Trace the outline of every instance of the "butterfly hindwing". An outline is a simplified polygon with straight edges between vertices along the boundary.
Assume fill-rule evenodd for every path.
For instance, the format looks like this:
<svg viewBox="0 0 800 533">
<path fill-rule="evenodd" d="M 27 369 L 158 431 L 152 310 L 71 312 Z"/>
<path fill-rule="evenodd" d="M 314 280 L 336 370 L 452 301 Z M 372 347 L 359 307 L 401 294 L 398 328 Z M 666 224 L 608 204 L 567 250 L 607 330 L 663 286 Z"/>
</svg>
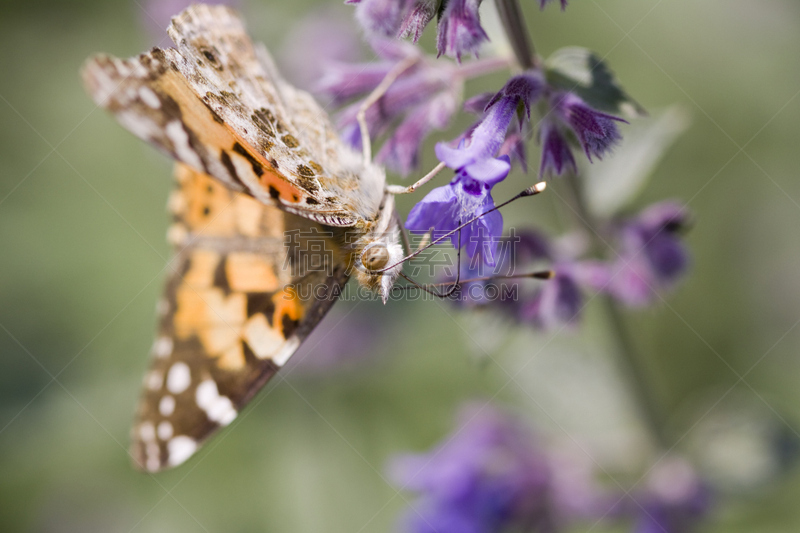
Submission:
<svg viewBox="0 0 800 533">
<path fill-rule="evenodd" d="M 159 304 L 160 322 L 133 432 L 132 452 L 136 465 L 151 472 L 183 463 L 216 430 L 229 424 L 259 389 L 279 370 L 334 302 L 347 278 L 340 256 L 325 227 L 258 202 L 244 194 L 232 192 L 209 177 L 181 164 L 175 167 L 179 185 L 169 202 L 176 220 L 169 234 L 177 251 L 163 301 Z"/>
</svg>

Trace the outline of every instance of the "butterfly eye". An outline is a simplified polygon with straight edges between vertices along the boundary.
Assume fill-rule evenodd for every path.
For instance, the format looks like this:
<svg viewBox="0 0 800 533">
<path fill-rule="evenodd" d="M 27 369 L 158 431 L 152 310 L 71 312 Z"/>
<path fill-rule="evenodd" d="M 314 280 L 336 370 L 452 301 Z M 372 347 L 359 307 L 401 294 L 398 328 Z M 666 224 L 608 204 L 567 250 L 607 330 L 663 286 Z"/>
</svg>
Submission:
<svg viewBox="0 0 800 533">
<path fill-rule="evenodd" d="M 364 266 L 369 270 L 379 270 L 386 266 L 389 260 L 389 253 L 385 245 L 377 243 L 366 248 L 362 254 L 361 259 Z"/>
</svg>

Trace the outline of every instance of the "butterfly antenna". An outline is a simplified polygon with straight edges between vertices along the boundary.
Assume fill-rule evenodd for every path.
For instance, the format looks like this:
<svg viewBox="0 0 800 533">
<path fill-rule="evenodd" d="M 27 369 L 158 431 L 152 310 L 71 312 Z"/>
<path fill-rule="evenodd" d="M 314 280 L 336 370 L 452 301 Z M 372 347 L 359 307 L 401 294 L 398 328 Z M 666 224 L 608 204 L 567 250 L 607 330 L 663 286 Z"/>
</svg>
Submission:
<svg viewBox="0 0 800 533">
<path fill-rule="evenodd" d="M 461 284 L 460 277 L 461 271 L 460 267 L 461 261 L 461 247 L 459 247 L 457 251 L 456 280 L 455 281 L 436 284 L 430 284 L 422 285 L 400 271 L 399 275 L 411 283 L 414 287 L 419 289 L 438 298 L 445 299 L 449 297 L 458 290 L 459 285 Z M 443 286 L 448 285 L 450 286 L 445 292 L 441 293 L 428 288 L 429 287 Z M 458 232 L 458 240 L 460 243 L 461 231 L 459 227 Z M 402 288 L 400 290 L 406 290 L 408 289 Z"/>
<path fill-rule="evenodd" d="M 452 230 L 433 240 L 425 246 L 418 249 L 393 264 L 380 269 L 373 271 L 379 273 L 389 270 L 415 257 L 429 248 L 448 238 L 462 229 L 477 220 L 491 213 L 500 209 L 521 198 L 532 196 L 539 194 L 545 190 L 546 186 L 546 182 L 539 182 L 527 188 L 508 200 L 476 216 Z"/>
</svg>

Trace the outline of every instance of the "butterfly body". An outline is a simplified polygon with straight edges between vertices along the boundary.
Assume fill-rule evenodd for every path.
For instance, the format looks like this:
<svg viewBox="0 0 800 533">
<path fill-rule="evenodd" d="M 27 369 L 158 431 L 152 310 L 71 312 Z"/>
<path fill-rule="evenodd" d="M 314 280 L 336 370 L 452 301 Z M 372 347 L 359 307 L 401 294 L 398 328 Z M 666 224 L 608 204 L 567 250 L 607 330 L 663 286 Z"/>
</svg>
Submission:
<svg viewBox="0 0 800 533">
<path fill-rule="evenodd" d="M 364 264 L 396 264 L 402 257 L 392 195 L 385 191 L 385 171 L 345 145 L 338 137 L 328 117 L 310 95 L 287 84 L 277 72 L 266 50 L 250 41 L 239 18 L 227 7 L 195 5 L 174 18 L 168 32 L 178 48 L 156 49 L 132 59 L 119 59 L 103 55 L 88 60 L 83 72 L 85 86 L 97 104 L 110 110 L 124 127 L 176 159 L 176 186 L 168 205 L 174 219 L 167 236 L 176 249 L 164 298 L 159 304 L 159 328 L 132 433 L 134 464 L 152 472 L 183 463 L 218 428 L 226 426 L 288 359 L 336 301 L 350 275 L 386 300 L 400 267 L 379 273 Z"/>
</svg>

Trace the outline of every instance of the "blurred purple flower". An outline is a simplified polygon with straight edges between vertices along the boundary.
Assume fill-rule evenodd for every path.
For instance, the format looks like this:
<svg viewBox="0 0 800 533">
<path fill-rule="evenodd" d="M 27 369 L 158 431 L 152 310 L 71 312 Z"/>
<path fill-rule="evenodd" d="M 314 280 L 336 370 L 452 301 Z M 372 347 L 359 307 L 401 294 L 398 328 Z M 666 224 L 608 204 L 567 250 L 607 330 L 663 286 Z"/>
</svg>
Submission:
<svg viewBox="0 0 800 533">
<path fill-rule="evenodd" d="M 439 234 L 451 231 L 472 218 L 493 208 L 494 204 L 491 194 L 491 188 L 505 177 L 510 164 L 507 156 L 491 160 L 505 166 L 505 172 L 497 173 L 496 168 L 491 165 L 483 167 L 477 164 L 470 166 L 472 175 L 465 169 L 459 170 L 453 180 L 448 185 L 434 189 L 412 208 L 406 222 L 406 229 L 416 233 L 425 233 L 432 228 Z M 461 230 L 460 240 L 457 232 L 450 237 L 454 248 L 466 247 L 468 257 L 479 255 L 485 264 L 494 266 L 496 247 L 503 228 L 502 216 L 497 210 L 475 220 Z"/>
<path fill-rule="evenodd" d="M 591 162 L 593 157 L 601 159 L 610 149 L 622 139 L 615 122 L 627 122 L 619 117 L 599 112 L 589 106 L 579 97 L 573 93 L 558 92 L 551 96 L 550 101 L 553 114 L 571 128 L 581 145 L 587 157 Z M 543 142 L 548 141 L 543 134 Z"/>
<path fill-rule="evenodd" d="M 403 21 L 404 16 L 408 8 L 408 0 L 348 0 L 344 3 L 351 4 L 356 4 L 356 18 L 364 30 L 371 34 L 387 37 L 395 37 Z"/>
<path fill-rule="evenodd" d="M 554 0 L 540 0 L 540 8 L 543 9 L 545 8 L 547 4 L 551 3 Z M 568 4 L 568 0 L 560 0 L 561 7 L 562 11 L 565 10 Z"/>
<path fill-rule="evenodd" d="M 646 488 L 632 495 L 633 504 L 629 507 L 635 518 L 634 533 L 688 533 L 710 510 L 711 494 L 707 485 L 701 481 L 690 464 L 681 458 L 668 457 L 657 464 L 648 476 Z"/>
<path fill-rule="evenodd" d="M 401 24 L 399 32 L 399 37 L 403 38 L 410 37 L 415 44 L 420 37 L 423 30 L 436 14 L 438 8 L 439 0 L 413 0 L 413 4 Z"/>
<path fill-rule="evenodd" d="M 394 133 L 385 143 L 376 157 L 376 161 L 401 174 L 406 176 L 419 166 L 419 154 L 421 146 L 421 140 L 426 138 L 432 130 L 445 128 L 456 109 L 457 97 L 450 92 L 444 91 L 411 111 L 397 128 Z"/>
<path fill-rule="evenodd" d="M 640 306 L 650 303 L 656 296 L 658 290 L 669 288 L 687 271 L 689 260 L 687 251 L 679 236 L 680 230 L 685 227 L 688 217 L 686 209 L 677 202 L 665 201 L 653 205 L 647 208 L 636 217 L 623 223 L 619 230 L 621 245 L 619 257 L 612 267 L 615 274 L 611 277 L 610 292 L 617 298 L 631 306 Z"/>
<path fill-rule="evenodd" d="M 480 46 L 484 41 L 488 41 L 488 37 L 480 24 L 479 9 L 482 0 L 449 0 L 440 17 L 438 26 L 437 45 L 438 54 L 456 58 L 460 63 L 462 55 L 471 53 L 477 56 Z"/>
<path fill-rule="evenodd" d="M 282 71 L 292 83 L 303 89 L 324 93 L 332 103 L 340 103 L 361 92 L 355 83 L 369 80 L 370 68 L 376 65 L 351 65 L 360 58 L 360 43 L 351 18 L 342 16 L 340 12 L 330 9 L 324 9 L 319 12 L 314 12 L 292 27 L 283 43 L 279 57 Z M 378 84 L 390 67 L 376 69 L 380 76 Z M 353 67 L 349 72 L 347 66 Z"/>
<path fill-rule="evenodd" d="M 141 23 L 154 43 L 159 43 L 168 39 L 166 34 L 166 30 L 169 25 L 172 18 L 191 5 L 198 2 L 192 0 L 145 0 L 142 4 L 138 4 L 141 12 Z M 242 3 L 238 0 L 210 0 L 207 3 L 219 5 L 227 5 L 236 8 Z"/>
<path fill-rule="evenodd" d="M 419 500 L 407 517 L 405 523 L 408 530 L 417 533 L 493 533 L 499 531 L 554 531 L 555 521 L 550 504 L 550 495 L 552 474 L 546 456 L 537 446 L 533 438 L 516 419 L 490 406 L 471 405 L 461 411 L 459 430 L 427 454 L 396 457 L 390 465 L 390 475 L 399 486 L 419 493 Z"/>
<path fill-rule="evenodd" d="M 403 72 L 377 101 L 367 109 L 366 120 L 371 138 L 388 137 L 376 160 L 405 176 L 418 167 L 420 148 L 426 137 L 434 130 L 445 128 L 458 107 L 463 82 L 454 66 L 448 65 L 443 67 L 423 58 L 416 47 L 407 43 L 373 38 L 370 43 L 374 50 L 383 60 L 377 63 L 366 63 L 354 65 L 342 64 L 331 64 L 317 86 L 318 91 L 340 104 L 357 97 L 365 96 L 375 89 L 398 62 L 409 58 L 416 59 L 416 63 Z M 338 124 L 342 138 L 356 149 L 361 148 L 361 132 L 357 117 L 362 101 L 355 101 L 339 113 Z"/>
<path fill-rule="evenodd" d="M 490 275 L 511 276 L 549 270 L 553 273 L 551 278 L 534 281 L 527 279 L 503 279 L 488 283 L 497 285 L 486 290 L 498 297 L 475 302 L 494 306 L 512 319 L 544 329 L 554 328 L 560 325 L 572 326 L 577 324 L 586 300 L 585 291 L 607 292 L 611 277 L 610 269 L 605 262 L 580 258 L 586 250 L 582 239 L 576 239 L 577 235 L 568 235 L 554 241 L 537 231 L 528 229 L 516 232 L 512 229 L 509 236 L 500 239 L 501 249 L 497 257 L 498 265 Z M 474 298 L 481 294 L 474 290 L 466 295 Z"/>
<path fill-rule="evenodd" d="M 574 325 L 577 321 L 584 304 L 584 296 L 573 273 L 573 265 L 566 263 L 559 265 L 555 265 L 553 269 L 555 276 L 551 279 L 546 281 L 532 298 L 523 305 L 520 311 L 520 319 L 524 322 L 531 322 L 542 328 L 548 329 L 561 324 Z"/>
</svg>

